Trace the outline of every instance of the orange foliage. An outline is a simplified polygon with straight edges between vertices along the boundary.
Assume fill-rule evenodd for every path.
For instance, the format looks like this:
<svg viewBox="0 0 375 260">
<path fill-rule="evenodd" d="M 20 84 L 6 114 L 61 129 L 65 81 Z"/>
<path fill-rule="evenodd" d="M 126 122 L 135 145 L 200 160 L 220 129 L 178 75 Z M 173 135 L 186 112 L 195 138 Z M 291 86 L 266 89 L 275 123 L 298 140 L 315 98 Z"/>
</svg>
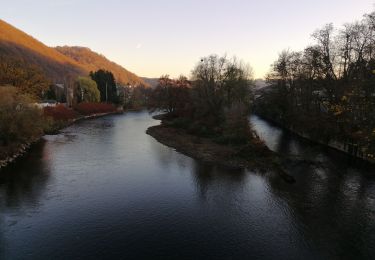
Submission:
<svg viewBox="0 0 375 260">
<path fill-rule="evenodd" d="M 88 48 L 84 47 L 74 47 L 64 46 L 62 47 L 56 47 L 55 49 L 66 56 L 71 58 L 78 62 L 87 72 L 94 71 L 101 69 L 107 70 L 112 72 L 117 82 L 125 85 L 126 84 L 137 85 L 141 84 L 145 86 L 150 86 L 146 83 L 143 80 L 133 73 L 127 70 L 121 66 L 109 60 L 104 56 L 97 53 Z"/>
<path fill-rule="evenodd" d="M 54 120 L 59 121 L 66 121 L 71 120 L 77 117 L 79 115 L 73 110 L 68 108 L 63 105 L 58 105 L 55 107 L 45 107 L 44 110 L 44 115 L 47 116 L 52 117 Z"/>
<path fill-rule="evenodd" d="M 141 84 L 148 86 L 141 78 L 117 64 L 108 60 L 102 55 L 96 53 L 87 48 L 79 47 L 66 47 L 68 46 L 53 48 L 49 47 L 36 39 L 0 19 L 0 52 L 3 56 L 2 59 L 11 59 L 21 60 L 26 64 L 38 66 L 50 80 L 60 83 L 64 83 L 70 78 L 75 78 L 78 76 L 83 76 L 88 75 L 90 71 L 95 71 L 99 69 L 104 69 L 112 72 L 119 83 L 125 84 L 129 83 L 133 85 Z"/>
<path fill-rule="evenodd" d="M 26 64 L 38 66 L 46 75 L 50 79 L 62 81 L 66 75 L 70 75 L 74 77 L 88 73 L 76 62 L 72 59 L 49 47 L 32 37 L 0 19 L 0 52 L 3 56 L 2 59 L 7 58 L 12 58 L 17 60 L 21 60 Z"/>
<path fill-rule="evenodd" d="M 101 113 L 105 113 L 114 112 L 116 111 L 116 107 L 114 105 L 105 103 L 89 103 L 83 102 L 85 103 L 80 103 L 75 106 L 74 109 L 80 113 L 84 115 L 96 114 Z"/>
</svg>

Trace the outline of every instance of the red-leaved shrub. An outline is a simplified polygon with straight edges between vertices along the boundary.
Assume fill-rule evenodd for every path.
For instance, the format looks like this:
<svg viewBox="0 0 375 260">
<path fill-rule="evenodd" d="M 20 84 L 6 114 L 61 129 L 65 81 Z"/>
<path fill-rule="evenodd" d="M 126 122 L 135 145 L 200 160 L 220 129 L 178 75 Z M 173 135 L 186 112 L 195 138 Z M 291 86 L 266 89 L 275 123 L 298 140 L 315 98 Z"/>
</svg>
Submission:
<svg viewBox="0 0 375 260">
<path fill-rule="evenodd" d="M 116 108 L 114 105 L 105 103 L 96 103 L 82 102 L 84 103 L 80 103 L 75 106 L 74 109 L 81 114 L 86 115 L 102 113 L 116 112 Z"/>
<path fill-rule="evenodd" d="M 53 118 L 54 120 L 59 121 L 67 121 L 73 119 L 77 117 L 77 113 L 73 110 L 68 108 L 63 105 L 58 105 L 54 107 L 46 107 L 43 109 L 45 117 L 46 116 L 48 116 Z"/>
</svg>

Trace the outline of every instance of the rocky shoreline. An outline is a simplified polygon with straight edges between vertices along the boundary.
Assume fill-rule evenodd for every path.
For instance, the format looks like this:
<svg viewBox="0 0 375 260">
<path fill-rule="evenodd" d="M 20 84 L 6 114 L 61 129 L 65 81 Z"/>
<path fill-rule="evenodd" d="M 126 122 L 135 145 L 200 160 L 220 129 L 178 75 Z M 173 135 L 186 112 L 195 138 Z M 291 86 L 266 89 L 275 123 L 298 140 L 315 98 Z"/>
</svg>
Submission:
<svg viewBox="0 0 375 260">
<path fill-rule="evenodd" d="M 167 146 L 171 147 L 188 156 L 204 162 L 217 164 L 225 167 L 241 169 L 247 169 L 258 170 L 262 172 L 269 171 L 276 171 L 286 182 L 291 183 L 295 182 L 294 178 L 285 172 L 277 162 L 278 156 L 269 151 L 265 157 L 259 156 L 249 159 L 240 157 L 236 148 L 231 146 L 218 144 L 207 138 L 198 137 L 187 133 L 187 132 L 182 129 L 175 128 L 162 125 L 156 125 L 148 128 L 146 132 L 149 135 L 153 137 L 159 142 Z"/>
<path fill-rule="evenodd" d="M 41 137 L 37 138 L 35 138 L 35 139 L 26 143 L 20 144 L 13 146 L 12 152 L 3 159 L 0 160 L 0 169 L 15 161 L 18 158 L 22 156 L 29 150 L 31 146 L 39 141 Z"/>
</svg>

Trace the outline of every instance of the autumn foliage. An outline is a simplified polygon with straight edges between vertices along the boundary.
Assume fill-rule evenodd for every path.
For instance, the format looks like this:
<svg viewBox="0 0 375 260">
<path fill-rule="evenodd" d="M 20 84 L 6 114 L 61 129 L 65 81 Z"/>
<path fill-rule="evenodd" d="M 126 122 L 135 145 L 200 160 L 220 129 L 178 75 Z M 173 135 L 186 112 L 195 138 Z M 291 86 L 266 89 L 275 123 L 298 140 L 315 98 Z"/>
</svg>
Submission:
<svg viewBox="0 0 375 260">
<path fill-rule="evenodd" d="M 103 56 L 88 49 L 83 47 L 68 47 L 68 46 L 52 48 L 47 46 L 29 35 L 0 19 L 0 84 L 19 86 L 26 88 L 32 86 L 31 94 L 41 95 L 41 90 L 35 88 L 40 85 L 36 83 L 46 79 L 56 83 L 62 83 L 66 84 L 70 79 L 74 79 L 80 76 L 88 75 L 90 71 L 94 71 L 101 69 L 112 71 L 118 82 L 122 84 L 141 85 L 149 86 L 143 80 L 133 73 L 107 59 Z M 20 79 L 27 82 L 27 84 L 16 84 Z M 11 70 L 15 70 L 18 75 L 14 77 Z M 40 77 L 41 71 L 43 78 Z M 12 65 L 9 68 L 8 64 Z M 7 77 L 4 77 L 5 72 Z"/>
<path fill-rule="evenodd" d="M 95 71 L 102 69 L 112 72 L 117 81 L 121 84 L 141 85 L 148 86 L 142 79 L 133 73 L 127 70 L 121 66 L 109 60 L 105 57 L 95 52 L 88 48 L 75 46 L 76 47 L 64 46 L 60 46 L 53 49 L 77 62 L 86 72 Z"/>
<path fill-rule="evenodd" d="M 116 107 L 114 105 L 105 103 L 94 103 L 84 102 L 76 105 L 74 108 L 76 111 L 83 115 L 88 115 L 92 114 L 105 113 L 115 112 L 116 111 Z"/>
<path fill-rule="evenodd" d="M 159 83 L 151 94 L 148 106 L 151 111 L 161 110 L 170 113 L 168 114 L 178 115 L 180 116 L 185 113 L 191 103 L 190 96 L 191 83 L 187 78 L 183 77 L 176 79 L 171 79 L 168 75 L 160 76 Z"/>
<path fill-rule="evenodd" d="M 184 77 L 176 79 L 171 79 L 167 76 L 162 76 L 159 80 L 159 84 L 152 92 L 149 99 L 149 109 L 151 112 L 159 110 L 167 113 L 164 118 L 163 123 L 170 126 L 187 130 L 190 134 L 213 138 L 217 142 L 236 145 L 249 143 L 254 136 L 248 122 L 247 114 L 250 107 L 252 78 L 251 68 L 235 58 L 220 57 L 217 55 L 211 55 L 201 59 L 192 71 L 192 76 L 191 81 Z"/>
<path fill-rule="evenodd" d="M 1 156 L 1 147 L 14 143 L 29 141 L 42 134 L 43 132 L 43 120 L 41 111 L 37 108 L 31 105 L 30 104 L 31 100 L 29 96 L 21 93 L 16 87 L 4 87 L 0 86 L 0 158 Z"/>
<path fill-rule="evenodd" d="M 79 115 L 73 110 L 68 108 L 64 105 L 58 105 L 54 107 L 45 107 L 44 110 L 44 115 L 48 117 L 52 117 L 54 120 L 59 121 L 66 121 L 71 120 L 77 117 Z"/>
</svg>

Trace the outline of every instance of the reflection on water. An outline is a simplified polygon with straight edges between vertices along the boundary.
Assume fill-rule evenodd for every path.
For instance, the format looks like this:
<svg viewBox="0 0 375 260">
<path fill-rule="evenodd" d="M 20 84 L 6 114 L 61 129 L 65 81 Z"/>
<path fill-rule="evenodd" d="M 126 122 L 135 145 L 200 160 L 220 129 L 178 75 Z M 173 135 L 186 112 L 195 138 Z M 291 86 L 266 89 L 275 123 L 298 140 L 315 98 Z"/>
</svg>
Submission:
<svg viewBox="0 0 375 260">
<path fill-rule="evenodd" d="M 198 194 L 201 199 L 206 200 L 210 191 L 217 191 L 217 186 L 221 186 L 226 190 L 220 190 L 225 193 L 225 198 L 228 199 L 231 195 L 236 194 L 236 190 L 241 188 L 242 184 L 244 184 L 245 172 L 244 170 L 238 170 L 228 169 L 224 167 L 214 165 L 195 161 L 193 165 L 192 173 L 195 181 L 196 187 Z"/>
<path fill-rule="evenodd" d="M 44 159 L 48 156 L 48 152 L 43 151 L 44 145 L 44 141 L 42 141 L 32 147 L 32 153 L 27 154 L 21 159 L 0 171 L 0 208 L 2 212 L 13 209 L 28 207 L 37 206 L 39 199 L 42 195 L 49 177 L 48 163 L 44 163 Z"/>
<path fill-rule="evenodd" d="M 270 179 L 271 190 L 277 196 L 283 199 L 293 211 L 298 221 L 302 223 L 305 238 L 324 250 L 329 257 L 341 258 L 368 258 L 374 254 L 375 230 L 375 167 L 356 161 L 339 152 L 310 142 L 283 131 L 270 123 L 260 119 L 257 115 L 251 115 L 250 120 L 258 133 L 263 136 L 266 143 L 271 149 L 285 155 L 294 155 L 320 163 L 314 164 L 307 164 L 299 163 L 290 165 L 289 170 L 297 180 L 297 185 L 285 185 L 278 179 Z"/>
<path fill-rule="evenodd" d="M 1 247 L 7 245 L 6 242 L 3 231 L 18 224 L 17 219 L 12 217 L 15 213 L 16 215 L 20 214 L 27 215 L 29 211 L 37 210 L 40 198 L 43 194 L 47 183 L 48 183 L 49 175 L 48 165 L 43 163 L 43 159 L 46 155 L 43 150 L 44 146 L 44 140 L 32 146 L 33 153 L 26 154 L 23 158 L 5 168 L 0 171 L 0 259 L 5 258 L 4 252 Z"/>
<path fill-rule="evenodd" d="M 372 168 L 360 168 L 348 161 L 346 156 L 299 139 L 254 116 L 249 119 L 270 148 L 285 154 L 296 155 L 319 163 L 290 162 L 288 170 L 298 182 L 290 185 L 271 172 L 262 174 L 243 170 L 233 170 L 199 162 L 157 142 L 145 133 L 147 127 L 159 123 L 144 112 L 133 112 L 125 114 L 84 121 L 67 128 L 60 135 L 50 136 L 33 148 L 31 153 L 15 164 L 0 172 L 0 259 L 38 259 L 167 258 L 190 259 L 201 258 L 242 259 L 254 258 L 261 259 L 371 258 L 375 251 L 375 181 Z"/>
</svg>

